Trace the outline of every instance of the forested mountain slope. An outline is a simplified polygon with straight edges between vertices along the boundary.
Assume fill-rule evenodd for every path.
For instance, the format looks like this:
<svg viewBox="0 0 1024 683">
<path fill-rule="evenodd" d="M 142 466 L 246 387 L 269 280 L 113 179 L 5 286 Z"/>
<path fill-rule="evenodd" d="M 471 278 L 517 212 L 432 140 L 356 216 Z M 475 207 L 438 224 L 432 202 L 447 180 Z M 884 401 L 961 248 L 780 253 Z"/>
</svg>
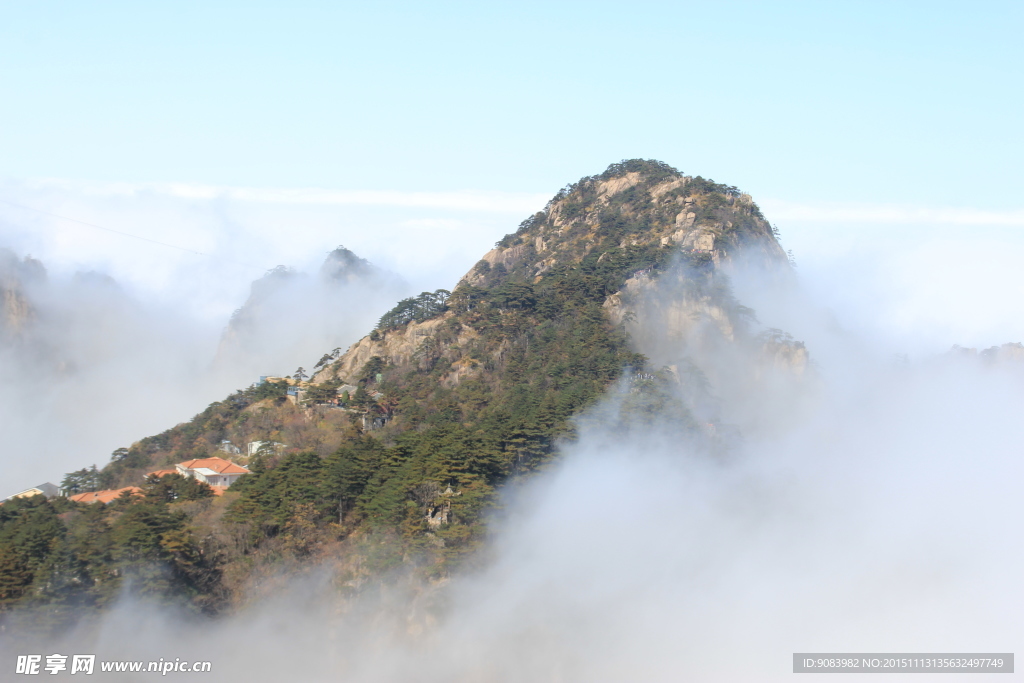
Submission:
<svg viewBox="0 0 1024 683">
<path fill-rule="evenodd" d="M 757 345 L 763 365 L 803 371 L 807 351 L 778 331 L 755 337 L 751 312 L 733 298 L 721 267 L 740 259 L 787 273 L 787 258 L 755 203 L 735 188 L 684 175 L 660 162 L 631 159 L 567 187 L 486 255 L 452 288 L 405 299 L 382 317 L 376 329 L 345 352 L 326 350 L 312 375 L 272 380 L 235 393 L 185 423 L 123 449 L 95 478 L 98 487 L 144 486 L 145 496 L 102 507 L 29 499 L 0 507 L 0 606 L 48 604 L 55 619 L 84 603 L 102 606 L 133 575 L 133 590 L 181 601 L 212 613 L 250 599 L 273 584 L 268 577 L 331 560 L 344 587 L 354 590 L 401 567 L 426 580 L 443 577 L 479 547 L 501 486 L 544 468 L 556 456 L 559 440 L 573 438 L 576 419 L 614 388 L 621 396 L 612 419 L 626 432 L 656 415 L 670 416 L 681 437 L 712 454 L 726 452 L 732 433 L 707 399 L 721 366 L 751 374 L 763 370 L 724 362 L 703 368 L 644 341 L 646 328 L 663 324 L 696 353 L 733 344 Z M 148 471 L 212 454 L 232 458 L 252 469 L 222 497 L 211 497 L 203 488 L 143 479 Z M 217 450 L 225 440 L 240 447 L 259 440 L 267 445 L 250 459 Z"/>
</svg>

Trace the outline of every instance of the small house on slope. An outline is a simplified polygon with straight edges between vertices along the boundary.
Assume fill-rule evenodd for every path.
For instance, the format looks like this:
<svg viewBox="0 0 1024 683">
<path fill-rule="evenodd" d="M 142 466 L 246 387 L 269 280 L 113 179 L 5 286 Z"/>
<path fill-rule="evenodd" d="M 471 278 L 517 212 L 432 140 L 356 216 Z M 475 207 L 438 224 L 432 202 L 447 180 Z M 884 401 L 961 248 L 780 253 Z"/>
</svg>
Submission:
<svg viewBox="0 0 1024 683">
<path fill-rule="evenodd" d="M 230 440 L 222 440 L 218 446 L 218 450 L 229 454 L 240 455 L 241 453 L 241 449 L 233 444 Z"/>
<path fill-rule="evenodd" d="M 197 479 L 215 487 L 229 487 L 241 476 L 250 472 L 247 468 L 217 457 L 195 459 L 176 464 L 176 471 L 183 476 Z"/>
</svg>

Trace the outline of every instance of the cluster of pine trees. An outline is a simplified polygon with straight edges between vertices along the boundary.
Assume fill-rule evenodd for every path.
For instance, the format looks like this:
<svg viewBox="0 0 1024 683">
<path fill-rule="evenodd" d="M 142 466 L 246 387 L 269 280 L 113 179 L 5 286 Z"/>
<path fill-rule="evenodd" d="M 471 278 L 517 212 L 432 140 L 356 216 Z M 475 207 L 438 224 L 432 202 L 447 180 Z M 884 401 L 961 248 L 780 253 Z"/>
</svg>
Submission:
<svg viewBox="0 0 1024 683">
<path fill-rule="evenodd" d="M 46 608 L 37 612 L 44 621 L 36 627 L 58 627 L 92 608 L 101 607 L 113 600 L 128 583 L 135 593 L 163 601 L 176 600 L 203 610 L 215 596 L 220 569 L 207 559 L 191 528 L 187 503 L 209 498 L 214 494 L 208 485 L 174 474 L 145 482 L 140 496 L 126 493 L 108 505 L 77 503 L 63 497 L 48 500 L 43 496 L 15 499 L 0 505 L 0 615 L 15 606 Z"/>
<path fill-rule="evenodd" d="M 385 330 L 395 328 L 414 321 L 422 321 L 435 317 L 446 310 L 446 303 L 451 293 L 444 289 L 439 289 L 433 292 L 423 292 L 416 297 L 412 297 L 401 300 L 396 306 L 382 316 L 377 325 L 377 330 Z"/>
</svg>

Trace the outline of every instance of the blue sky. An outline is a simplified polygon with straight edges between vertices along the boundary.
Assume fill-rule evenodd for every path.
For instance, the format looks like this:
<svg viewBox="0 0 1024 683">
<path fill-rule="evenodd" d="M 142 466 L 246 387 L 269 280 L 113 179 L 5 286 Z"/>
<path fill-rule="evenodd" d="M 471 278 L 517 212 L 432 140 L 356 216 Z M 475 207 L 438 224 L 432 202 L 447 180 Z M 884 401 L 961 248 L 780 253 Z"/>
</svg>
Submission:
<svg viewBox="0 0 1024 683">
<path fill-rule="evenodd" d="M 824 297 L 838 297 L 851 315 L 909 343 L 926 328 L 932 349 L 954 342 L 983 344 L 1024 339 L 1024 287 L 1014 265 L 1024 260 L 1021 52 L 1021 3 L 864 2 L 540 3 L 113 2 L 0 2 L 0 199 L 202 252 L 206 259 L 0 203 L 0 243 L 58 266 L 101 270 L 154 296 L 185 302 L 216 319 L 236 308 L 253 278 L 279 263 L 311 268 L 338 243 L 406 276 L 414 289 L 448 287 L 499 238 L 564 185 L 622 158 L 654 158 L 750 192 L 796 254 L 805 282 Z"/>
<path fill-rule="evenodd" d="M 421 190 L 461 189 L 547 192 L 624 157 L 652 157 L 765 197 L 796 201 L 891 202 L 1018 209 L 1021 180 L 1021 22 L 1024 7 L 1018 3 L 796 2 L 673 3 L 531 2 L 502 3 L 4 2 L 0 48 L 0 176 L 53 177 L 108 181 L 171 181 L 253 186 Z"/>
</svg>

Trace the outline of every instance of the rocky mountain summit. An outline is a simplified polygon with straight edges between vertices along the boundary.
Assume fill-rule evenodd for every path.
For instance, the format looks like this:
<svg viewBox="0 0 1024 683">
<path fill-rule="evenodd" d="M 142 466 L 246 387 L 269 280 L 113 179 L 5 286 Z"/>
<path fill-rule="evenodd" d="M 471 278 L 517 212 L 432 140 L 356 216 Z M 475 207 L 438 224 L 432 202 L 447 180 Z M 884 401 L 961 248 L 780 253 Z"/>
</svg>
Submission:
<svg viewBox="0 0 1024 683">
<path fill-rule="evenodd" d="M 530 298 L 533 290 L 572 271 L 623 271 L 623 266 L 637 266 L 615 290 L 608 287 L 602 305 L 616 325 L 636 315 L 627 303 L 639 301 L 638 290 L 656 281 L 652 274 L 665 266 L 673 255 L 700 269 L 741 259 L 771 268 L 787 269 L 789 263 L 771 228 L 750 196 L 731 187 L 684 175 L 659 162 L 634 160 L 613 165 L 601 175 L 585 178 L 559 192 L 544 209 L 522 223 L 515 233 L 507 236 L 482 258 L 457 284 L 449 310 L 425 321 L 413 321 L 398 329 L 379 329 L 359 342 L 343 356 L 320 372 L 313 381 L 357 381 L 356 372 L 374 356 L 396 364 L 406 364 L 446 322 L 458 320 L 460 308 L 470 308 L 489 291 L 509 290 L 511 308 L 523 308 L 513 299 L 516 294 Z M 459 350 L 480 332 L 464 324 L 454 346 Z M 466 374 L 465 363 L 441 379 L 446 384 L 456 383 Z M 720 312 L 714 313 L 721 321 L 728 317 Z"/>
</svg>

